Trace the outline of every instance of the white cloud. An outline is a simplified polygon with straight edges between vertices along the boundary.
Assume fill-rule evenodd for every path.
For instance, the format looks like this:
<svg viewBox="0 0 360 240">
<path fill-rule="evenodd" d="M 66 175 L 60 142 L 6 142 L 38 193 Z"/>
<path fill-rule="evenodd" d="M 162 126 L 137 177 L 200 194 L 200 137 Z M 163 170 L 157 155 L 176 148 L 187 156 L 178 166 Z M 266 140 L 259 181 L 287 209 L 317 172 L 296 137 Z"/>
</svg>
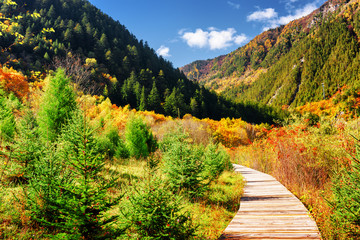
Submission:
<svg viewBox="0 0 360 240">
<path fill-rule="evenodd" d="M 297 0 L 283 0 L 280 2 L 285 3 L 285 8 L 290 11 L 291 10 L 295 8 L 294 3 L 299 1 Z"/>
<path fill-rule="evenodd" d="M 184 32 L 180 34 L 182 39 L 191 47 L 206 48 L 213 50 L 224 49 L 233 45 L 234 44 L 240 45 L 249 39 L 243 34 L 237 36 L 235 28 L 229 28 L 225 30 L 219 30 L 213 27 L 209 27 L 207 32 L 201 29 L 198 29 L 194 32 Z"/>
<path fill-rule="evenodd" d="M 278 23 L 281 25 L 284 25 L 292 21 L 293 20 L 303 17 L 309 14 L 314 11 L 317 7 L 316 4 L 312 3 L 305 5 L 303 8 L 299 9 L 296 10 L 294 14 L 290 14 L 286 16 L 281 17 L 278 19 Z"/>
<path fill-rule="evenodd" d="M 159 46 L 161 47 L 155 52 L 160 56 L 165 57 L 170 57 L 171 55 L 169 54 L 170 50 L 169 48 L 163 45 Z"/>
<path fill-rule="evenodd" d="M 180 35 L 183 35 L 184 31 L 185 32 L 189 30 L 185 28 L 181 29 L 178 31 L 179 36 Z"/>
<path fill-rule="evenodd" d="M 271 19 L 276 18 L 278 17 L 278 13 L 272 8 L 267 8 L 267 9 L 256 11 L 251 14 L 248 16 L 247 17 L 247 21 L 262 21 Z"/>
<path fill-rule="evenodd" d="M 235 29 L 231 28 L 229 28 L 229 29 L 221 31 L 216 31 L 214 30 L 209 33 L 209 42 L 210 48 L 211 50 L 222 49 L 231 46 L 233 43 L 233 36 L 236 32 Z"/>
<path fill-rule="evenodd" d="M 235 43 L 239 45 L 243 44 L 244 43 L 248 40 L 248 38 L 245 34 L 241 34 L 241 35 L 236 36 L 234 40 Z"/>
<path fill-rule="evenodd" d="M 227 2 L 228 4 L 229 5 L 234 8 L 238 10 L 240 9 L 240 4 L 232 2 L 233 1 L 229 1 Z"/>
<path fill-rule="evenodd" d="M 194 33 L 192 32 L 184 32 L 182 36 L 182 37 L 187 43 L 190 47 L 197 47 L 202 48 L 206 46 L 207 46 L 208 43 L 209 33 L 201 29 L 197 29 Z"/>
<path fill-rule="evenodd" d="M 305 16 L 309 14 L 317 8 L 317 6 L 318 0 L 315 1 L 315 2 L 307 4 L 303 7 L 298 9 L 294 12 L 284 16 L 279 17 L 277 13 L 274 9 L 270 8 L 264 10 L 260 10 L 253 13 L 248 16 L 247 19 L 249 21 L 254 21 L 263 22 L 264 26 L 263 31 L 268 30 L 268 29 L 277 27 L 281 25 L 285 25 L 294 20 Z M 291 4 L 297 1 L 298 0 L 286 0 L 286 4 Z"/>
</svg>

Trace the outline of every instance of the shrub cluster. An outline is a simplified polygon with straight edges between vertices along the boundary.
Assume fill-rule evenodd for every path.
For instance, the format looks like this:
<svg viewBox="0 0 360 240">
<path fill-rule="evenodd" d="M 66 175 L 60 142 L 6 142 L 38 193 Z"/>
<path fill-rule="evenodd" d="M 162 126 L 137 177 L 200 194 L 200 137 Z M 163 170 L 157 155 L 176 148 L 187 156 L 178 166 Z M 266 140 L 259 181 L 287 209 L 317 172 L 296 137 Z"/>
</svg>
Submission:
<svg viewBox="0 0 360 240">
<path fill-rule="evenodd" d="M 175 192 L 184 192 L 192 196 L 200 195 L 206 188 L 210 182 L 216 180 L 225 169 L 230 169 L 231 167 L 230 159 L 225 150 L 215 144 L 209 144 L 206 148 L 192 144 L 187 134 L 186 135 L 180 126 L 179 128 L 165 136 L 161 146 L 163 153 L 163 170 L 167 175 L 167 179 L 171 188 Z"/>
<path fill-rule="evenodd" d="M 83 112 L 79 110 L 75 98 L 75 94 L 69 80 L 61 69 L 50 78 L 42 99 L 39 112 L 37 116 L 28 109 L 16 122 L 12 111 L 6 107 L 1 109 L 7 113 L 2 115 L 0 124 L 2 131 L 1 138 L 3 145 L 1 154 L 8 160 L 0 176 L 3 184 L 5 180 L 22 185 L 25 198 L 24 206 L 32 224 L 40 226 L 52 237 L 71 239 L 98 239 L 110 234 L 115 236 L 120 234 L 121 229 L 109 226 L 115 221 L 117 216 L 107 217 L 107 213 L 111 208 L 119 203 L 120 196 L 109 197 L 108 190 L 114 186 L 115 179 L 106 180 L 101 177 L 105 162 L 105 155 L 99 148 L 99 142 L 94 128 L 90 126 Z M 2 97 L 0 103 L 5 106 L 12 99 Z"/>
<path fill-rule="evenodd" d="M 89 117 L 76 100 L 74 89 L 63 70 L 60 69 L 47 79 L 42 98 L 39 98 L 39 108 L 32 109 L 21 105 L 17 98 L 5 93 L 0 94 L 1 115 L 0 120 L 0 156 L 4 166 L 0 171 L 1 186 L 16 184 L 22 191 L 14 194 L 21 211 L 18 224 L 37 231 L 38 236 L 53 239 L 88 239 L 127 238 L 125 232 L 136 238 L 145 239 L 192 239 L 198 229 L 190 213 L 184 206 L 184 201 L 203 195 L 212 183 L 216 181 L 224 170 L 230 168 L 229 158 L 224 149 L 218 145 L 212 143 L 207 146 L 197 145 L 180 127 L 168 133 L 161 143 L 159 151 L 157 141 L 142 117 L 135 114 L 129 116 L 126 124 L 123 139 L 118 129 L 103 122 L 96 128 L 97 122 L 91 123 Z M 122 175 L 114 168 L 115 161 L 119 165 L 124 164 L 118 159 L 131 158 L 140 165 L 145 159 L 148 175 L 136 178 L 138 182 L 130 180 L 125 193 L 120 189 Z M 24 108 L 16 116 L 16 109 Z M 120 207 L 122 214 L 116 208 Z"/>
</svg>

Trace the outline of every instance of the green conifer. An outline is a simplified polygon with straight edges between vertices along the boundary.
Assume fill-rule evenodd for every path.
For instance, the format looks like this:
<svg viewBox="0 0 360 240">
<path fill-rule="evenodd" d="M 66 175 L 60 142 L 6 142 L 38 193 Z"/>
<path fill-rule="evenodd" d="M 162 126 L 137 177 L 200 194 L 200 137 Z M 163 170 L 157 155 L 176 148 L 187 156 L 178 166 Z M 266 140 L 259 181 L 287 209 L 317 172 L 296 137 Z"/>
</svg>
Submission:
<svg viewBox="0 0 360 240">
<path fill-rule="evenodd" d="M 60 133 L 63 126 L 67 123 L 68 119 L 71 119 L 74 111 L 77 107 L 74 90 L 70 84 L 70 80 L 65 76 L 64 70 L 58 69 L 53 77 L 50 78 L 48 83 L 43 97 L 41 103 L 40 110 L 38 114 L 39 130 L 42 137 L 50 141 L 54 141 Z"/>
<path fill-rule="evenodd" d="M 157 146 L 156 140 L 151 131 L 149 127 L 145 124 L 140 116 L 131 116 L 126 125 L 125 132 L 126 144 L 130 153 L 130 155 L 137 158 L 150 156 L 148 155 L 155 150 Z"/>
</svg>

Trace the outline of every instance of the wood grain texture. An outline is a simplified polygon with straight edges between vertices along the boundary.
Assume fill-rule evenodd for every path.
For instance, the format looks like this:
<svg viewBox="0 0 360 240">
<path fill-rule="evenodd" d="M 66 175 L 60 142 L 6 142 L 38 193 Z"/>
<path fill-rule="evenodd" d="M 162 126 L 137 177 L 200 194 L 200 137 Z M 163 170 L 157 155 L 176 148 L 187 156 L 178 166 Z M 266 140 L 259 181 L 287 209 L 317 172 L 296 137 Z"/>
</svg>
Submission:
<svg viewBox="0 0 360 240">
<path fill-rule="evenodd" d="M 310 216 L 308 211 L 302 203 L 298 199 L 273 177 L 267 174 L 239 165 L 234 165 L 235 171 L 241 173 L 247 182 L 244 189 L 244 193 L 241 199 L 240 208 L 236 215 L 225 230 L 219 239 L 261 239 L 265 240 L 276 239 L 321 239 L 321 235 L 315 222 Z"/>
</svg>

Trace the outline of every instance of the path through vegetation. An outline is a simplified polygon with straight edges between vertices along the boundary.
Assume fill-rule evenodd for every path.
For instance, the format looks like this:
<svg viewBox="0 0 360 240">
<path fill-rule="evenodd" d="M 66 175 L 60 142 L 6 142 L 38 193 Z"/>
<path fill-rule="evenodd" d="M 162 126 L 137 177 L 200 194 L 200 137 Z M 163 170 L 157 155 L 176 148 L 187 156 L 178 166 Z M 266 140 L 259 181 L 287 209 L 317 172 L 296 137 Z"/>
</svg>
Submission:
<svg viewBox="0 0 360 240">
<path fill-rule="evenodd" d="M 322 239 L 315 221 L 310 216 L 304 205 L 290 192 L 280 183 L 276 179 L 269 175 L 240 165 L 234 165 L 235 171 L 242 174 L 247 183 L 244 189 L 244 193 L 241 199 L 240 208 L 237 214 L 225 230 L 220 239 Z"/>
</svg>

